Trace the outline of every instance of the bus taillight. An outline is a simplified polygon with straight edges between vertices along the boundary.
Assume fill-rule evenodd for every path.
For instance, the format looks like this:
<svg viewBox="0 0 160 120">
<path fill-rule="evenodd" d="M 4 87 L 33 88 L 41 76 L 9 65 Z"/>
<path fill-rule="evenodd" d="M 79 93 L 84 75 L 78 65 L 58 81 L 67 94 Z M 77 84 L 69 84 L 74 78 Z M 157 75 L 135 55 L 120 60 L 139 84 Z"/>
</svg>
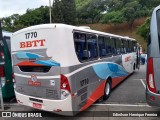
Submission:
<svg viewBox="0 0 160 120">
<path fill-rule="evenodd" d="M 63 75 L 61 75 L 61 89 L 64 89 L 68 91 L 69 92 L 71 92 L 69 83 L 67 77 L 66 77 Z"/>
<path fill-rule="evenodd" d="M 61 99 L 65 99 L 71 92 L 70 86 L 68 80 L 66 76 L 62 75 L 61 76 Z"/>
<path fill-rule="evenodd" d="M 153 62 L 153 58 L 149 58 L 148 61 L 148 62 L 147 66 L 148 64 L 147 69 L 147 84 L 150 91 L 156 93 L 156 89 L 154 81 L 154 75 Z"/>
<path fill-rule="evenodd" d="M 3 60 L 4 58 L 4 53 L 2 52 L 0 52 L 0 56 Z"/>
<path fill-rule="evenodd" d="M 5 77 L 5 73 L 4 68 L 3 66 L 0 66 L 0 77 Z"/>
</svg>

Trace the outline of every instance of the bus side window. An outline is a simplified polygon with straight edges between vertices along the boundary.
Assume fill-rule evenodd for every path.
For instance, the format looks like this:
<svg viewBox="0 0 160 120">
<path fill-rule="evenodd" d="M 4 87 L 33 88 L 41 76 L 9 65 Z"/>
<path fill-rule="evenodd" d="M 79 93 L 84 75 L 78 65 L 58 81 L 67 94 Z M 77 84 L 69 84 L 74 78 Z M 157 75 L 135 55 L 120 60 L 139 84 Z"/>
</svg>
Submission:
<svg viewBox="0 0 160 120">
<path fill-rule="evenodd" d="M 121 43 L 121 54 L 125 54 L 125 50 L 124 47 L 125 49 L 124 44 L 124 40 L 122 38 Z"/>
<path fill-rule="evenodd" d="M 132 41 L 129 40 L 129 49 L 131 53 L 132 51 Z"/>
<path fill-rule="evenodd" d="M 112 52 L 111 39 L 109 37 L 105 37 L 104 40 L 105 41 L 106 53 L 107 56 L 112 56 Z"/>
<path fill-rule="evenodd" d="M 127 40 L 122 41 L 124 42 L 124 54 L 126 54 L 128 49 Z"/>
<path fill-rule="evenodd" d="M 106 56 L 106 50 L 105 46 L 104 37 L 99 36 L 98 38 L 99 52 L 100 57 L 102 57 Z"/>
<path fill-rule="evenodd" d="M 116 40 L 116 50 L 118 55 L 121 54 L 121 39 L 120 41 L 117 37 Z"/>
<path fill-rule="evenodd" d="M 79 60 L 80 61 L 82 61 L 88 59 L 88 57 L 85 57 L 84 49 L 85 50 L 86 49 L 85 44 L 85 35 L 80 33 L 74 33 L 75 49 L 76 53 Z"/>
<path fill-rule="evenodd" d="M 129 41 L 127 39 L 127 53 L 131 52 L 130 51 L 129 46 Z"/>
<path fill-rule="evenodd" d="M 132 41 L 132 52 L 134 52 L 134 41 Z"/>
<path fill-rule="evenodd" d="M 94 59 L 98 57 L 97 46 L 97 37 L 95 35 L 91 35 L 89 33 L 87 36 L 87 42 L 89 57 L 88 55 L 89 59 Z"/>
<path fill-rule="evenodd" d="M 116 46 L 116 42 L 115 38 L 113 38 L 111 39 L 112 43 L 111 42 L 112 46 L 112 55 L 116 55 L 117 53 Z"/>
</svg>

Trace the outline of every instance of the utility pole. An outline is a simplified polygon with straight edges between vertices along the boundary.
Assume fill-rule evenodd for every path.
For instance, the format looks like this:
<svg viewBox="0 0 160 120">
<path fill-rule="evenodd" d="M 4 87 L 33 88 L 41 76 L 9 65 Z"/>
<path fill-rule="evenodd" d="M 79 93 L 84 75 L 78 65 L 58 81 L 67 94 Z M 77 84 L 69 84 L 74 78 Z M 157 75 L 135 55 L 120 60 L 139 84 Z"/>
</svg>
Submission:
<svg viewBox="0 0 160 120">
<path fill-rule="evenodd" d="M 52 12 L 51 7 L 51 0 L 49 0 L 49 11 L 50 19 L 50 23 L 52 23 L 52 19 L 51 10 Z"/>
</svg>

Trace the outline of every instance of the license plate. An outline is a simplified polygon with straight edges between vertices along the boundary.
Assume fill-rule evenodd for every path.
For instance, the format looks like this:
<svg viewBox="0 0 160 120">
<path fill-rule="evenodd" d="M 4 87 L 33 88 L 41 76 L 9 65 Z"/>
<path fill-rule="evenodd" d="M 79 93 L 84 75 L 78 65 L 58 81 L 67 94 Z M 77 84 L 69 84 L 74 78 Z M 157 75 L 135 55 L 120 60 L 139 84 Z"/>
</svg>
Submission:
<svg viewBox="0 0 160 120">
<path fill-rule="evenodd" d="M 33 107 L 36 108 L 41 109 L 42 108 L 42 104 L 34 103 L 33 102 Z"/>
</svg>

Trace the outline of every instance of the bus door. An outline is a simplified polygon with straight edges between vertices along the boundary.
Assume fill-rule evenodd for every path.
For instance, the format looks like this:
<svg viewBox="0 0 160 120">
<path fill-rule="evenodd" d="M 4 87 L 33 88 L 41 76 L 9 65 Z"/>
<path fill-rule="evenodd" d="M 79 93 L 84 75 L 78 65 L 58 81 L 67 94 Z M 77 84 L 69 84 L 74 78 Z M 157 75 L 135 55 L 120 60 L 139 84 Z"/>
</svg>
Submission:
<svg viewBox="0 0 160 120">
<path fill-rule="evenodd" d="M 136 55 L 136 68 L 139 69 L 140 69 L 140 48 L 141 47 L 137 46 Z"/>
<path fill-rule="evenodd" d="M 124 54 L 122 56 L 122 64 L 124 68 L 125 68 L 127 72 L 132 72 L 133 71 L 132 68 L 132 57 L 130 53 L 129 52 L 128 41 L 124 39 L 123 41 L 124 47 Z"/>
</svg>

